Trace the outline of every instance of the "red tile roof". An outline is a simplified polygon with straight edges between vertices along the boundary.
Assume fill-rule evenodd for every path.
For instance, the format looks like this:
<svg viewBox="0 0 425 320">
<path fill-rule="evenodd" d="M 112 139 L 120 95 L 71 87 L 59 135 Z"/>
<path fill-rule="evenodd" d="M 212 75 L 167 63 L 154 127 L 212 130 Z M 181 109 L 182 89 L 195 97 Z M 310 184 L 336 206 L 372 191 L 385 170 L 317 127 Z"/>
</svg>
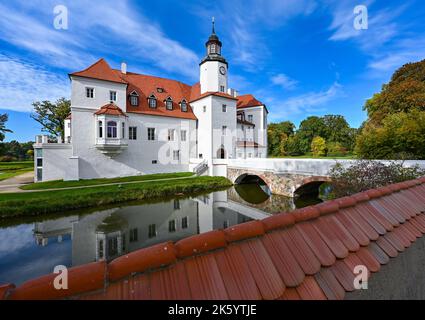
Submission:
<svg viewBox="0 0 425 320">
<path fill-rule="evenodd" d="M 245 94 L 247 95 L 242 95 L 238 96 L 237 108 L 244 108 L 257 106 L 261 106 L 264 104 L 258 100 L 251 94 Z"/>
<path fill-rule="evenodd" d="M 108 81 L 126 84 L 126 81 L 121 78 L 119 74 L 112 70 L 108 63 L 102 58 L 92 65 L 85 69 L 81 71 L 68 74 L 71 76 L 77 76 L 95 79 Z"/>
<path fill-rule="evenodd" d="M 126 114 L 122 111 L 123 110 L 113 103 L 110 103 L 103 106 L 97 111 L 94 113 L 97 115 L 101 115 L 103 114 L 121 116 L 126 116 Z"/>
<path fill-rule="evenodd" d="M 127 112 L 132 113 L 137 113 L 150 115 L 172 117 L 197 120 L 189 103 L 191 96 L 192 87 L 181 82 L 174 80 L 151 76 L 132 73 L 128 73 L 122 76 L 128 82 L 127 93 L 128 95 L 135 91 L 139 96 L 139 105 L 135 107 L 131 105 L 129 99 L 127 101 Z M 148 104 L 148 99 L 153 94 L 157 100 L 157 107 L 154 109 L 150 108 Z M 167 110 L 164 101 L 169 97 L 171 97 L 173 101 L 173 110 Z M 187 112 L 181 110 L 180 104 L 184 99 L 188 105 Z M 157 91 L 159 87 L 161 92 Z"/>
<path fill-rule="evenodd" d="M 262 220 L 252 221 L 233 226 L 223 230 L 216 230 L 186 238 L 175 243 L 167 242 L 133 252 L 118 258 L 107 264 L 103 261 L 69 269 L 69 281 L 72 291 L 54 290 L 52 284 L 53 274 L 29 281 L 15 289 L 11 286 L 0 286 L 0 295 L 7 299 L 40 299 L 72 297 L 83 299 L 224 299 L 343 299 L 346 293 L 354 290 L 354 267 L 365 264 L 371 276 L 414 242 L 425 234 L 425 177 L 419 179 L 396 184 L 285 213 L 272 216 Z"/>
<path fill-rule="evenodd" d="M 172 117 L 197 120 L 189 103 L 211 95 L 237 100 L 238 108 L 242 108 L 262 104 L 251 95 L 243 95 L 236 98 L 226 93 L 218 92 L 212 92 L 200 93 L 200 84 L 198 83 L 191 86 L 178 81 L 174 80 L 128 72 L 124 75 L 120 70 L 112 69 L 103 58 L 84 70 L 78 72 L 70 73 L 70 76 L 77 76 L 120 83 L 127 84 L 127 96 L 135 90 L 139 96 L 139 106 L 135 107 L 131 105 L 129 99 L 127 99 L 127 112 L 160 116 Z M 153 109 L 148 107 L 148 97 L 153 93 L 157 99 L 157 108 Z M 173 110 L 166 110 L 164 100 L 170 96 L 173 100 Z M 184 99 L 188 104 L 188 112 L 181 111 L 180 102 Z M 158 88 L 163 89 L 163 92 L 158 92 Z"/>
</svg>

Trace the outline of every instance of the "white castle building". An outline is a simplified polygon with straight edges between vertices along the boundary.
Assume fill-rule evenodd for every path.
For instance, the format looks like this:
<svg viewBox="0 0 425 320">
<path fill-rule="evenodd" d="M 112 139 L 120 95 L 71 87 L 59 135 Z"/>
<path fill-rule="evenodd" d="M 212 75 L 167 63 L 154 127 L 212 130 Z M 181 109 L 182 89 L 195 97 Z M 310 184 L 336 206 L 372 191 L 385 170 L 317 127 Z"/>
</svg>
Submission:
<svg viewBox="0 0 425 320">
<path fill-rule="evenodd" d="M 250 94 L 238 96 L 237 91 L 228 87 L 228 62 L 221 54 L 222 44 L 215 32 L 213 24 L 212 34 L 206 43 L 206 55 L 199 64 L 201 81 L 191 86 L 178 81 L 128 72 L 126 63 L 122 63 L 120 70 L 112 69 L 105 60 L 101 59 L 84 70 L 69 74 L 71 82 L 71 113 L 65 121 L 65 140 L 58 143 L 48 143 L 47 136 L 37 136 L 35 146 L 35 181 L 43 181 L 63 179 L 68 180 L 115 177 L 156 173 L 190 171 L 204 169 L 205 174 L 220 175 L 220 166 L 229 158 L 267 158 L 267 107 Z"/>
</svg>

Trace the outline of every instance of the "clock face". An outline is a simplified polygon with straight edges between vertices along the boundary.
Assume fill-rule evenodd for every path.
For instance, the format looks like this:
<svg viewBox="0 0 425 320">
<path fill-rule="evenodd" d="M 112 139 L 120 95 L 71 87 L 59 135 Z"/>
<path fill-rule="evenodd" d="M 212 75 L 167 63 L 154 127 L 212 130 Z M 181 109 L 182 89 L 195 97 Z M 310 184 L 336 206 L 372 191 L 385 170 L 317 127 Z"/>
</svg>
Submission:
<svg viewBox="0 0 425 320">
<path fill-rule="evenodd" d="M 220 73 L 223 75 L 227 74 L 226 73 L 226 68 L 223 66 L 222 65 L 219 69 Z"/>
</svg>

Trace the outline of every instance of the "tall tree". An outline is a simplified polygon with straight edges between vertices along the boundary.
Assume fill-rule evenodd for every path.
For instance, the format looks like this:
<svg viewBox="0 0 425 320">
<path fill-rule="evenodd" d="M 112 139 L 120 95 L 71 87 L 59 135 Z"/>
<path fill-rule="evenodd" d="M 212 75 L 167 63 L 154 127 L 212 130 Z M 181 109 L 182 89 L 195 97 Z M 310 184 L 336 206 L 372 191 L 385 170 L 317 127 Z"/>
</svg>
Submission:
<svg viewBox="0 0 425 320">
<path fill-rule="evenodd" d="M 289 137 L 293 135 L 295 130 L 295 126 L 292 122 L 288 121 L 277 123 L 273 123 L 269 124 L 268 129 L 268 146 L 269 150 L 268 151 L 271 156 L 281 156 L 285 155 L 285 144 Z"/>
<path fill-rule="evenodd" d="M 3 141 L 5 137 L 5 133 L 10 132 L 8 133 L 14 132 L 11 130 L 6 128 L 6 123 L 8 120 L 8 114 L 5 113 L 0 115 L 0 141 Z"/>
<path fill-rule="evenodd" d="M 42 131 L 47 132 L 51 135 L 56 137 L 60 137 L 64 140 L 64 122 L 65 118 L 69 115 L 71 102 L 65 98 L 61 98 L 54 103 L 49 101 L 35 102 L 32 104 L 34 108 L 34 113 L 32 113 L 30 117 L 42 125 Z"/>
<path fill-rule="evenodd" d="M 390 82 L 382 86 L 381 92 L 377 93 L 370 99 L 366 101 L 364 108 L 368 114 L 368 118 L 357 138 L 356 145 L 356 151 L 360 157 L 371 158 L 391 158 L 406 157 L 406 155 L 420 159 L 425 159 L 425 151 L 422 138 L 424 126 L 423 124 L 425 112 L 425 60 L 414 63 L 409 63 L 398 69 L 393 75 Z"/>
<path fill-rule="evenodd" d="M 326 137 L 326 126 L 323 118 L 315 116 L 310 116 L 301 122 L 298 130 L 296 134 L 299 142 L 299 149 L 304 153 L 310 152 L 311 148 L 311 144 L 314 137 L 317 136 Z"/>
</svg>

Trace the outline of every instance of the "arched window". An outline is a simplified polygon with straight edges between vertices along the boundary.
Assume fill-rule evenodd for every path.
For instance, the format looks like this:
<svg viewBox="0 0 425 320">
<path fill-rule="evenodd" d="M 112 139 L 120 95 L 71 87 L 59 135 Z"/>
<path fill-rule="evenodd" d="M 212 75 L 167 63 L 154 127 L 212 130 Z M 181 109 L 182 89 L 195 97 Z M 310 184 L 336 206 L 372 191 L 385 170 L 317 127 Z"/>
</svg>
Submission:
<svg viewBox="0 0 425 320">
<path fill-rule="evenodd" d="M 215 54 L 216 52 L 216 43 L 215 45 L 214 43 L 210 45 L 210 52 L 211 54 Z"/>
<path fill-rule="evenodd" d="M 139 97 L 136 91 L 133 91 L 130 95 L 130 102 L 131 106 L 138 106 L 139 104 Z"/>
<path fill-rule="evenodd" d="M 115 121 L 108 121 L 107 124 L 107 138 L 117 138 L 117 122 Z"/>
<path fill-rule="evenodd" d="M 98 121 L 98 131 L 99 129 L 98 134 L 99 138 L 103 138 L 103 123 L 102 121 Z"/>
<path fill-rule="evenodd" d="M 156 108 L 157 106 L 157 100 L 155 96 L 153 95 L 151 95 L 148 99 L 148 104 L 150 108 Z"/>
<path fill-rule="evenodd" d="M 168 97 L 165 102 L 166 106 L 166 109 L 169 110 L 173 110 L 173 102 L 171 97 Z"/>
<path fill-rule="evenodd" d="M 187 109 L 187 104 L 186 100 L 182 100 L 181 103 L 181 111 L 186 112 L 187 112 L 188 108 Z"/>
</svg>

